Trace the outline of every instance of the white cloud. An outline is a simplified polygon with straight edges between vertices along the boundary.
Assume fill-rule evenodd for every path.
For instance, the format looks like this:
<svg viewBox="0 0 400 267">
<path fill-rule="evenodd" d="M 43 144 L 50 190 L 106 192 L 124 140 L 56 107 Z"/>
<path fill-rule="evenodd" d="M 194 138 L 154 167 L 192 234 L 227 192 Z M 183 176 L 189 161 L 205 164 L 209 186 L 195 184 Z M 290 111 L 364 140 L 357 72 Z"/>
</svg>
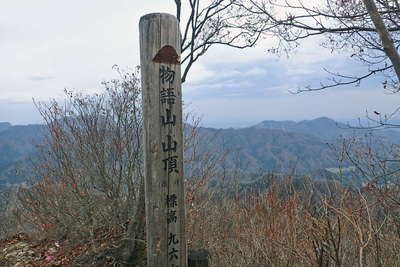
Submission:
<svg viewBox="0 0 400 267">
<path fill-rule="evenodd" d="M 255 67 L 245 72 L 245 75 L 252 76 L 262 75 L 267 74 L 267 70 L 264 69 L 259 67 Z"/>
<path fill-rule="evenodd" d="M 216 73 L 206 68 L 207 67 L 200 63 L 194 65 L 192 65 L 194 66 L 190 69 L 187 81 L 187 83 L 195 83 L 209 79 L 215 76 L 217 74 Z"/>
<path fill-rule="evenodd" d="M 4 100 L 0 100 L 0 122 L 9 122 L 13 124 L 25 124 L 40 123 L 44 123 L 38 111 L 34 105 L 32 100 L 28 101 L 20 101 Z"/>
<path fill-rule="evenodd" d="M 254 84 L 250 79 L 255 76 L 263 75 L 268 74 L 266 70 L 260 67 L 253 67 L 250 69 L 241 69 L 242 65 L 237 65 L 238 67 L 234 69 L 222 71 L 223 70 L 215 71 L 211 71 L 205 68 L 205 65 L 199 64 L 194 66 L 191 74 L 193 74 L 191 80 L 190 77 L 184 87 L 185 92 L 190 93 L 194 92 L 198 90 L 207 89 L 218 89 L 241 88 L 246 88 L 250 86 L 254 86 Z M 245 94 L 247 93 L 244 89 L 239 95 Z M 240 93 L 236 93 L 233 95 L 238 95 Z M 226 95 L 233 96 L 232 94 L 228 94 Z"/>
<path fill-rule="evenodd" d="M 238 49 L 230 47 L 220 46 L 214 46 L 199 60 L 202 64 L 207 65 L 227 64 L 231 65 L 256 62 L 276 59 L 276 56 L 269 53 L 267 53 L 267 49 L 275 46 L 276 40 L 270 39 L 261 42 L 256 46 L 251 48 L 243 49 Z"/>
<path fill-rule="evenodd" d="M 364 118 L 366 110 L 376 110 L 384 114 L 391 114 L 398 106 L 400 95 L 387 95 L 381 90 L 358 89 L 356 90 L 335 90 L 301 94 L 273 97 L 259 97 L 257 98 L 250 96 L 238 98 L 217 98 L 199 99 L 195 101 L 190 101 L 194 110 L 199 114 L 203 116 L 203 124 L 211 126 L 236 126 L 238 122 L 243 122 L 242 125 L 248 125 L 268 119 L 283 120 L 297 120 L 310 119 L 322 116 L 326 116 L 336 119 L 353 119 L 359 117 Z"/>
<path fill-rule="evenodd" d="M 241 94 L 240 95 L 246 94 L 246 92 L 245 88 L 247 88 L 250 86 L 254 86 L 254 84 L 250 81 L 245 80 L 239 81 L 233 79 L 229 79 L 227 80 L 217 81 L 203 84 L 201 83 L 193 85 L 188 84 L 185 88 L 187 94 L 196 91 L 215 89 L 223 89 L 223 92 L 226 92 L 224 95 L 228 95 L 232 96 L 232 93 L 228 91 L 232 88 L 236 89 L 239 88 L 245 89 L 240 92 L 236 92 L 235 95 Z M 208 93 L 207 97 L 212 97 L 213 94 L 210 95 L 209 90 Z M 222 93 L 215 92 L 214 94 L 216 95 L 220 95 Z M 225 91 L 225 89 L 229 89 L 227 90 Z"/>
<path fill-rule="evenodd" d="M 63 1 L 44 0 L 30 1 L 1 0 L 0 30 L 0 56 L 3 68 L 0 74 L 0 99 L 26 100 L 33 97 L 43 99 L 61 96 L 64 88 L 92 89 L 100 87 L 99 83 L 113 75 L 111 67 L 115 64 L 132 67 L 139 64 L 138 24 L 141 16 L 147 13 L 156 12 L 175 12 L 173 1 L 148 0 L 145 4 L 129 0 L 110 1 L 106 0 L 91 0 L 81 1 L 77 0 Z M 31 77 L 51 77 L 54 79 L 38 80 Z"/>
<path fill-rule="evenodd" d="M 154 0 L 143 1 L 123 0 L 114 1 L 104 0 L 73 0 L 65 1 L 43 0 L 1 0 L 0 33 L 0 55 L 2 67 L 0 74 L 0 120 L 11 120 L 12 115 L 21 122 L 31 119 L 31 99 L 44 100 L 63 97 L 64 88 L 76 89 L 86 93 L 98 92 L 101 87 L 100 82 L 114 76 L 112 68 L 114 64 L 133 67 L 139 63 L 138 25 L 140 16 L 152 12 L 175 12 L 174 1 Z M 287 58 L 267 53 L 267 49 L 276 46 L 276 39 L 266 38 L 256 47 L 242 50 L 221 46 L 212 47 L 193 67 L 184 86 L 185 100 L 193 103 L 206 117 L 221 121 L 226 120 L 232 121 L 259 120 L 271 118 L 278 119 L 305 119 L 314 117 L 318 114 L 333 117 L 361 116 L 366 108 L 376 109 L 382 112 L 389 111 L 395 108 L 399 102 L 397 96 L 382 96 L 380 90 L 332 90 L 327 93 L 319 93 L 296 95 L 286 94 L 288 89 L 300 87 L 304 75 L 309 75 L 320 71 L 322 66 L 336 64 L 331 59 L 337 56 L 321 48 L 317 38 L 306 40 L 296 53 Z M 257 76 L 265 76 L 277 70 L 267 68 L 274 65 L 283 66 L 285 76 L 278 84 L 255 84 Z M 212 95 L 192 94 L 208 88 L 215 89 L 216 98 Z M 249 86 L 253 89 L 264 88 L 265 96 L 254 97 L 254 90 L 246 91 Z M 12 109 L 13 104 L 17 111 L 19 115 L 13 115 Z M 229 91 L 230 87 L 238 90 Z M 30 108 L 22 108 L 23 104 Z"/>
</svg>

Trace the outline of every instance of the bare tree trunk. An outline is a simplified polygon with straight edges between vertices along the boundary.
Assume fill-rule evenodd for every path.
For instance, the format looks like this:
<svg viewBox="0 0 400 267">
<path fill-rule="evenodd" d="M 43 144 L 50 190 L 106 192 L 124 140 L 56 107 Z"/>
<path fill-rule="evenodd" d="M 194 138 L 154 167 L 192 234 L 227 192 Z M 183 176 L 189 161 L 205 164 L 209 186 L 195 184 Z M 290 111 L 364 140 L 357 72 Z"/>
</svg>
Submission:
<svg viewBox="0 0 400 267">
<path fill-rule="evenodd" d="M 383 21 L 383 20 L 378 11 L 374 0 L 362 0 L 369 14 L 371 19 L 374 24 L 379 35 L 383 46 L 384 51 L 389 58 L 392 63 L 396 73 L 398 79 L 400 82 L 400 57 L 392 39 Z"/>
<path fill-rule="evenodd" d="M 176 7 L 177 11 L 176 12 L 176 16 L 178 20 L 179 21 L 180 21 L 181 15 L 181 0 L 175 0 Z"/>
</svg>

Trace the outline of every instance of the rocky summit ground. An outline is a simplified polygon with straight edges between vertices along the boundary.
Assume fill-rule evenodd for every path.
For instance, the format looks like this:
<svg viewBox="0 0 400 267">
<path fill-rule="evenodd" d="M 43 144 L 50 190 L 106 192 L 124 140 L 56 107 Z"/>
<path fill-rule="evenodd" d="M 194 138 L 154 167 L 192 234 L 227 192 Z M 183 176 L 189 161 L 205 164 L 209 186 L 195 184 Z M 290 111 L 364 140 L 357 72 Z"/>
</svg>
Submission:
<svg viewBox="0 0 400 267">
<path fill-rule="evenodd" d="M 82 241 L 79 245 L 71 246 L 67 240 L 62 241 L 48 240 L 37 240 L 25 234 L 18 234 L 10 238 L 0 241 L 0 267 L 28 267 L 77 266 L 123 266 L 114 255 L 113 250 L 113 243 L 112 239 L 106 242 L 101 243 L 94 252 L 89 242 Z"/>
</svg>

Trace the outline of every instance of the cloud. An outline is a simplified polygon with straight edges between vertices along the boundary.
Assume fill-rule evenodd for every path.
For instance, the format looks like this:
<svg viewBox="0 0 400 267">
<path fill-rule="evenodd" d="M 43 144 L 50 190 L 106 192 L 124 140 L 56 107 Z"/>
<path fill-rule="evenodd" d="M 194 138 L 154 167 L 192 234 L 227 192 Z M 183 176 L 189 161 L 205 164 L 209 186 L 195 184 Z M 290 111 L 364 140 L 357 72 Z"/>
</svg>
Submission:
<svg viewBox="0 0 400 267">
<path fill-rule="evenodd" d="M 41 81 L 50 80 L 54 78 L 53 76 L 33 76 L 29 77 L 29 80 L 36 81 Z"/>
<path fill-rule="evenodd" d="M 206 68 L 203 64 L 197 63 L 199 64 L 194 64 L 190 71 L 189 70 L 189 75 L 187 81 L 187 83 L 195 83 L 208 80 L 209 79 L 215 76 L 216 74 L 215 72 L 211 70 Z"/>
<path fill-rule="evenodd" d="M 189 88 L 193 89 L 197 87 L 203 87 L 215 82 L 216 81 L 221 81 L 227 79 L 238 79 L 242 80 L 255 76 L 265 75 L 268 73 L 267 70 L 259 66 L 250 66 L 247 64 L 237 64 L 234 66 L 227 66 L 224 64 L 216 64 L 211 66 L 207 66 L 203 64 L 196 64 L 190 71 L 189 80 L 188 78 L 187 84 L 190 84 Z M 212 86 L 216 88 L 216 85 Z"/>
<path fill-rule="evenodd" d="M 213 89 L 223 89 L 223 91 L 226 91 L 232 89 L 238 89 L 242 88 L 244 89 L 250 86 L 251 86 L 255 85 L 249 81 L 239 81 L 232 79 L 230 80 L 225 80 L 207 83 L 208 84 L 200 84 L 189 86 L 188 85 L 188 89 L 195 90 L 205 90 L 210 91 L 208 90 L 212 89 L 213 95 L 218 95 L 218 92 Z"/>
<path fill-rule="evenodd" d="M 141 15 L 153 12 L 175 12 L 174 1 L 148 0 L 145 4 L 130 0 L 119 0 L 117 4 L 109 0 L 65 1 L 44 0 L 38 1 L 23 1 L 24 8 L 21 8 L 21 1 L 9 0 L 2 0 L 2 16 L 0 16 L 0 57 L 4 67 L 0 73 L 0 119 L 20 122 L 37 120 L 31 101 L 32 97 L 38 100 L 61 99 L 65 88 L 78 90 L 86 94 L 102 91 L 100 82 L 114 76 L 113 65 L 133 67 L 139 64 L 138 24 Z M 287 91 L 311 84 L 317 85 L 329 76 L 321 68 L 326 67 L 331 70 L 344 70 L 349 73 L 363 71 L 356 64 L 343 60 L 347 55 L 332 55 L 329 51 L 320 47 L 318 38 L 309 39 L 289 57 L 275 55 L 267 53 L 267 49 L 276 46 L 277 42 L 272 38 L 266 38 L 256 47 L 242 50 L 221 46 L 213 46 L 193 67 L 183 88 L 184 99 L 196 105 L 200 112 L 205 114 L 208 121 L 245 121 L 271 118 L 280 119 L 312 118 L 318 115 L 351 117 L 370 107 L 380 110 L 392 108 L 398 99 L 378 96 L 379 89 L 371 83 L 362 83 L 362 90 L 351 87 L 333 89 L 327 94 L 320 93 L 299 95 L 292 95 Z"/>
<path fill-rule="evenodd" d="M 339 91 L 323 91 L 318 93 L 271 97 L 252 97 L 252 96 L 236 98 L 216 97 L 212 98 L 200 99 L 191 102 L 191 106 L 199 115 L 203 117 L 203 125 L 208 126 L 230 127 L 245 126 L 249 126 L 261 121 L 269 119 L 280 120 L 297 120 L 312 119 L 318 117 L 325 116 L 340 120 L 354 119 L 358 117 L 365 118 L 365 110 L 378 110 L 383 114 L 391 114 L 398 106 L 400 96 L 394 95 L 388 95 L 379 90 L 364 90 L 364 87 L 357 90 Z"/>
<path fill-rule="evenodd" d="M 13 124 L 25 124 L 40 123 L 44 123 L 38 111 L 34 105 L 32 101 L 20 101 L 4 100 L 0 100 L 0 122 L 9 122 Z"/>
<path fill-rule="evenodd" d="M 117 64 L 123 67 L 128 66 L 133 67 L 139 64 L 139 56 L 138 25 L 140 17 L 145 14 L 158 11 L 162 12 L 175 13 L 174 1 L 147 0 L 145 4 L 129 0 L 119 0 L 117 4 L 112 1 L 104 0 L 93 0 L 83 1 L 75 0 L 56 2 L 52 0 L 26 1 L 2 0 L 1 4 L 2 12 L 0 19 L 0 31 L 1 35 L 0 52 L 3 67 L 0 76 L 1 99 L 12 99 L 16 101 L 31 99 L 32 97 L 44 99 L 61 96 L 64 88 L 72 88 L 83 89 L 98 88 L 101 81 L 109 79 L 113 74 L 112 65 Z M 32 75 L 32 70 L 39 74 Z"/>
<path fill-rule="evenodd" d="M 267 70 L 264 69 L 259 67 L 255 67 L 245 72 L 246 75 L 248 76 L 252 76 L 263 75 L 267 74 Z"/>
</svg>

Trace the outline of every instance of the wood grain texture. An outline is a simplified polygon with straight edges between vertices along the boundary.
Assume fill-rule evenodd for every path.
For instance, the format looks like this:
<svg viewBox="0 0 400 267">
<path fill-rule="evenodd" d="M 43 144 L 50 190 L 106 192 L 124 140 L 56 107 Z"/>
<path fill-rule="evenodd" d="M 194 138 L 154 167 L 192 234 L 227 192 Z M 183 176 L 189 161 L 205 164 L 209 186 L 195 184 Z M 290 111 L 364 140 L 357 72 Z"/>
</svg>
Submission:
<svg viewBox="0 0 400 267">
<path fill-rule="evenodd" d="M 185 229 L 184 190 L 183 171 L 183 147 L 181 78 L 179 59 L 180 61 L 180 34 L 178 20 L 172 15 L 160 13 L 144 15 L 139 23 L 140 37 L 141 69 L 144 119 L 144 139 L 146 211 L 147 249 L 148 267 L 187 267 L 187 260 Z M 175 60 L 165 60 L 165 55 L 175 55 Z M 172 197 L 176 195 L 176 201 L 168 202 Z M 160 50 L 166 47 L 170 50 L 166 52 Z M 162 56 L 157 58 L 157 54 Z"/>
</svg>

